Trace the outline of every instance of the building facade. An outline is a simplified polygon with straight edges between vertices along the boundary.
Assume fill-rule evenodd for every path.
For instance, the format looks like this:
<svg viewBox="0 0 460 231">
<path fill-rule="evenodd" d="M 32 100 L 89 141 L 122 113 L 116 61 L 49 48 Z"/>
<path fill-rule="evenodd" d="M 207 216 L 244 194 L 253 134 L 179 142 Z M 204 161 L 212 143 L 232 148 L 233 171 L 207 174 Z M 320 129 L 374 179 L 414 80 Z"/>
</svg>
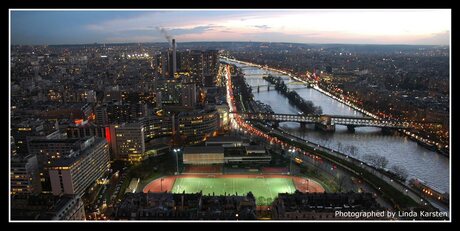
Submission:
<svg viewBox="0 0 460 231">
<path fill-rule="evenodd" d="M 254 196 L 250 192 L 245 196 L 229 195 L 225 196 L 203 195 L 200 193 L 180 193 L 176 194 L 168 193 L 127 193 L 120 204 L 115 208 L 114 217 L 117 220 L 255 220 L 256 205 Z"/>
<path fill-rule="evenodd" d="M 112 125 L 110 126 L 111 134 L 112 153 L 114 159 L 118 159 L 131 162 L 137 162 L 142 161 L 145 157 L 145 146 L 144 127 L 139 123 L 128 123 L 130 124 Z"/>
<path fill-rule="evenodd" d="M 353 217 L 335 217 L 335 211 L 340 211 L 344 212 L 349 211 L 357 212 L 374 211 L 381 211 L 382 209 L 371 193 L 356 193 L 352 192 L 346 193 L 304 193 L 297 191 L 294 194 L 280 193 L 272 205 L 272 218 L 278 220 L 342 220 L 351 219 L 357 220 Z"/>
<path fill-rule="evenodd" d="M 41 186 L 43 192 L 51 192 L 51 185 L 49 175 L 49 167 L 56 161 L 63 157 L 68 156 L 81 148 L 91 137 L 86 137 L 84 138 L 60 139 L 49 139 L 43 138 L 37 139 L 33 139 L 28 142 L 28 149 L 31 156 L 36 156 Z"/>
<path fill-rule="evenodd" d="M 224 132 L 229 130 L 230 121 L 229 116 L 229 108 L 227 104 L 225 102 L 224 104 L 220 104 L 215 106 L 217 111 L 219 115 L 219 131 Z"/>
<path fill-rule="evenodd" d="M 11 195 L 18 194 L 24 194 L 41 193 L 41 188 L 40 179 L 38 169 L 38 164 L 36 155 L 29 155 L 25 157 L 15 157 L 11 158 L 10 178 L 11 186 Z"/>
<path fill-rule="evenodd" d="M 216 135 L 218 128 L 219 119 L 219 115 L 216 110 L 212 109 L 208 110 L 196 110 L 188 112 L 179 112 L 177 126 L 178 124 L 177 133 L 185 143 L 192 144 L 196 144 L 204 141 L 208 138 Z"/>
<path fill-rule="evenodd" d="M 11 219 L 14 220 L 78 220 L 76 221 L 86 220 L 83 200 L 77 195 L 72 195 L 54 196 L 50 194 L 41 194 L 37 195 L 15 195 L 12 197 L 11 208 Z"/>
<path fill-rule="evenodd" d="M 172 136 L 173 132 L 174 123 L 174 120 L 172 116 L 147 116 L 149 117 L 144 117 L 139 119 L 138 122 L 140 123 L 144 130 L 144 136 L 146 140 L 146 141 L 160 137 L 167 136 Z"/>
<path fill-rule="evenodd" d="M 67 157 L 62 158 L 56 161 L 50 168 L 49 172 L 53 195 L 69 194 L 70 195 L 83 195 L 88 187 L 92 185 L 95 181 L 103 176 L 108 170 L 110 166 L 110 158 L 108 145 L 105 139 L 101 138 L 91 137 L 82 149 L 75 152 Z"/>
<path fill-rule="evenodd" d="M 184 148 L 183 159 L 183 164 L 199 165 L 222 164 L 224 163 L 224 148 L 222 147 L 207 147 L 204 146 L 200 147 L 186 147 Z"/>
</svg>

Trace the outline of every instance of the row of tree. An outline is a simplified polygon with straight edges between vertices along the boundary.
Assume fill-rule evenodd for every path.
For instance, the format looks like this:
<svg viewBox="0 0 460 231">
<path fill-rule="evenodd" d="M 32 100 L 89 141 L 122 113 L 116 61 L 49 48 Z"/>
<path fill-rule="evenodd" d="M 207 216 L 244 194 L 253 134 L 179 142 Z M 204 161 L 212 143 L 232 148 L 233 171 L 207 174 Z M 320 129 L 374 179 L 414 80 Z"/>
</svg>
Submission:
<svg viewBox="0 0 460 231">
<path fill-rule="evenodd" d="M 275 85 L 275 89 L 288 98 L 289 102 L 294 105 L 298 108 L 305 114 L 322 114 L 322 108 L 319 106 L 315 106 L 312 101 L 306 100 L 301 97 L 296 91 L 291 91 L 284 82 L 281 77 L 275 77 L 271 75 L 266 76 L 268 77 L 264 77 L 265 80 Z"/>
</svg>

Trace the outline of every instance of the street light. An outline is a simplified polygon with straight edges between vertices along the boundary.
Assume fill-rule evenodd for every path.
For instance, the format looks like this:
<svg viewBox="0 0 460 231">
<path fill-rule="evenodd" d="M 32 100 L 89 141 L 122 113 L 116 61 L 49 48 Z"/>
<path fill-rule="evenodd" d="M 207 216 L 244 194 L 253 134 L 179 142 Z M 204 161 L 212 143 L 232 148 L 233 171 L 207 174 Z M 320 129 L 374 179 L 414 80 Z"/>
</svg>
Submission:
<svg viewBox="0 0 460 231">
<path fill-rule="evenodd" d="M 289 174 L 293 173 L 292 172 L 292 158 L 294 157 L 295 149 L 293 148 L 288 150 L 290 154 L 290 169 Z"/>
<path fill-rule="evenodd" d="M 174 152 L 176 156 L 176 175 L 179 173 L 178 168 L 178 153 L 180 150 L 180 148 L 176 148 L 178 149 L 173 149 Z"/>
</svg>

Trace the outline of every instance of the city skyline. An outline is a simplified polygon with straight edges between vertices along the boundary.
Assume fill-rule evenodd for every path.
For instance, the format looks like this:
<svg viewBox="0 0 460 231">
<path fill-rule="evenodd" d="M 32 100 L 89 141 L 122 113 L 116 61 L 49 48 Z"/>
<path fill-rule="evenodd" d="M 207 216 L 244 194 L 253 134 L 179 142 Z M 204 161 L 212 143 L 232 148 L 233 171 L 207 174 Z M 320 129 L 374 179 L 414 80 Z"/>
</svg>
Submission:
<svg viewBox="0 0 460 231">
<path fill-rule="evenodd" d="M 450 9 L 394 10 L 383 9 L 349 10 L 318 9 L 312 10 L 156 10 L 128 11 L 99 10 L 89 11 L 49 10 L 37 11 L 11 10 L 11 44 L 16 45 L 43 45 L 66 44 L 109 43 L 166 42 L 167 35 L 183 42 L 216 41 L 240 41 L 314 43 L 371 44 L 443 45 L 448 45 L 450 41 L 451 13 Z"/>
<path fill-rule="evenodd" d="M 450 20 L 451 10 L 376 9 L 356 10 L 109 10 L 13 10 L 9 11 L 9 151 L 9 222 L 40 221 L 124 221 L 158 222 L 163 220 L 198 222 L 213 220 L 229 222 L 274 220 L 283 222 L 292 220 L 308 222 L 325 221 L 452 222 L 452 124 Z"/>
</svg>

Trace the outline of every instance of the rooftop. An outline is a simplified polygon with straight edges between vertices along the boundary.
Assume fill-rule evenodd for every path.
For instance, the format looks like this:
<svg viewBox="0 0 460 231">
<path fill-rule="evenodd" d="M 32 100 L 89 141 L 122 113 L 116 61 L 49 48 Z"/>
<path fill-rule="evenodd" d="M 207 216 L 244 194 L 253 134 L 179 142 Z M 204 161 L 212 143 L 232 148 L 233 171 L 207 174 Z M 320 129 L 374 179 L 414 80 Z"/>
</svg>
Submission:
<svg viewBox="0 0 460 231">
<path fill-rule="evenodd" d="M 93 147 L 107 141 L 103 138 L 98 137 L 94 137 L 94 142 L 93 142 L 82 150 L 77 150 L 75 154 L 68 157 L 61 158 L 55 161 L 51 166 L 54 167 L 65 167 L 70 166 L 76 161 L 83 158 L 89 154 L 91 153 Z"/>
<path fill-rule="evenodd" d="M 217 143 L 226 142 L 224 143 L 233 142 L 243 142 L 243 139 L 241 137 L 237 136 L 220 136 L 216 137 L 212 137 L 207 140 L 206 143 Z"/>
<path fill-rule="evenodd" d="M 224 153 L 224 148 L 219 146 L 200 146 L 198 147 L 185 147 L 184 150 L 184 154 L 198 154 L 215 153 Z"/>
<path fill-rule="evenodd" d="M 70 202 L 75 198 L 69 195 L 61 196 L 54 196 L 49 194 L 31 195 L 18 195 L 13 196 L 11 203 L 11 216 L 12 220 L 50 220 Z"/>
</svg>

